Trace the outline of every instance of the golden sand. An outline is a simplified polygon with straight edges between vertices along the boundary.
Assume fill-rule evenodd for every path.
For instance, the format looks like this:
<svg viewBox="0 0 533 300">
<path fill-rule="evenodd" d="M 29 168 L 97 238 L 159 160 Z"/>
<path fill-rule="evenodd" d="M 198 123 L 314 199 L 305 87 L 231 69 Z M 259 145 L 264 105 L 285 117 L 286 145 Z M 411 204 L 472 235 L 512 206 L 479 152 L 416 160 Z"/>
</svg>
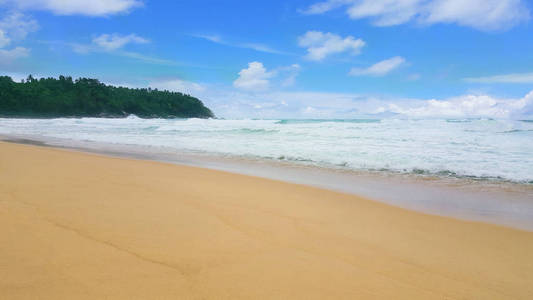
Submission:
<svg viewBox="0 0 533 300">
<path fill-rule="evenodd" d="M 130 160 L 35 146 L 0 143 L 0 299 L 313 299 L 533 299 L 533 233 L 481 223 L 463 221 L 414 212 L 357 197 L 311 187 L 205 169 L 147 161 Z"/>
</svg>

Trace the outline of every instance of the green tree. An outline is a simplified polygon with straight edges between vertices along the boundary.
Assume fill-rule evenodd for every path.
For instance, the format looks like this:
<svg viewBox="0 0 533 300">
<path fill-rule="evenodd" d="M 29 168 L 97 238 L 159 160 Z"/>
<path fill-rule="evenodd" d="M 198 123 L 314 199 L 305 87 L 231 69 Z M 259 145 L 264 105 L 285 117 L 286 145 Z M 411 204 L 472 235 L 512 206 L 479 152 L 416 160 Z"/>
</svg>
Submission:
<svg viewBox="0 0 533 300">
<path fill-rule="evenodd" d="M 161 91 L 149 88 L 135 89 L 105 85 L 96 79 L 84 78 L 72 79 L 72 77 L 46 78 L 35 79 L 31 74 L 27 79 L 17 83 L 7 76 L 0 76 L 0 116 L 8 117 L 123 117 L 132 114 L 145 118 L 209 118 L 214 116 L 210 109 L 204 106 L 199 99 L 179 92 Z"/>
</svg>

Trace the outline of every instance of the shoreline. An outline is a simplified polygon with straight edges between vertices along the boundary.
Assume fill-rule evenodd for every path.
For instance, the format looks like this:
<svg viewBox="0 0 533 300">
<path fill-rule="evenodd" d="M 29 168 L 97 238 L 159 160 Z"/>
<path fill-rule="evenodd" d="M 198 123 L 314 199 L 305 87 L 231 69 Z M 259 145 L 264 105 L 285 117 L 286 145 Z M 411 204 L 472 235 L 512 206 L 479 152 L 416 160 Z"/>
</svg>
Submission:
<svg viewBox="0 0 533 300">
<path fill-rule="evenodd" d="M 507 226 L 533 232 L 533 186 L 526 184 L 470 181 L 457 179 L 447 180 L 442 178 L 414 176 L 402 174 L 384 174 L 325 168 L 294 163 L 252 159 L 187 152 L 180 152 L 162 147 L 153 147 L 126 145 L 45 138 L 26 135 L 0 135 L 0 141 L 60 148 L 85 153 L 92 153 L 115 157 L 146 160 L 225 171 L 232 173 L 277 180 L 285 182 L 306 185 L 368 198 L 394 206 L 429 214 Z M 388 189 L 381 189 L 385 184 Z"/>
<path fill-rule="evenodd" d="M 533 186 L 533 178 L 527 166 L 533 165 L 529 154 L 533 148 L 533 139 L 528 139 L 533 127 L 521 121 L 472 119 L 458 122 L 441 119 L 403 120 L 399 119 L 363 120 L 359 119 L 347 120 L 219 120 L 181 119 L 177 120 L 143 119 L 132 116 L 125 119 L 78 118 L 61 118 L 44 121 L 32 119 L 0 119 L 3 135 L 27 135 L 50 140 L 66 140 L 70 144 L 87 143 L 132 145 L 149 148 L 159 147 L 177 152 L 202 153 L 221 156 L 243 157 L 274 162 L 307 165 L 330 169 L 429 179 L 437 178 L 441 180 L 479 182 L 486 184 L 527 185 Z"/>
<path fill-rule="evenodd" d="M 0 293 L 10 299 L 39 297 L 43 299 L 146 298 L 234 299 L 265 298 L 321 299 L 325 298 L 406 299 L 478 298 L 483 299 L 529 299 L 533 294 L 529 279 L 533 273 L 533 233 L 479 222 L 471 222 L 415 212 L 359 197 L 307 186 L 207 169 L 150 161 L 111 157 L 48 147 L 0 142 L 0 245 L 0 264 L 1 268 Z"/>
</svg>

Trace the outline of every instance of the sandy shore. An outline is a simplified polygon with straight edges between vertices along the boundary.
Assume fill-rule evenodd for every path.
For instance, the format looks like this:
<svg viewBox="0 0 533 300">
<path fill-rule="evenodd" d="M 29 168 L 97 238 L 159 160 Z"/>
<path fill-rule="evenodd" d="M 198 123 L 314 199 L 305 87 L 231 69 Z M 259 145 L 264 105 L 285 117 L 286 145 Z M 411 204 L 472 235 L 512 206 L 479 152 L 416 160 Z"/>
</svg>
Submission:
<svg viewBox="0 0 533 300">
<path fill-rule="evenodd" d="M 373 299 L 533 299 L 533 233 L 487 224 L 462 221 L 414 212 L 357 197 L 314 188 L 218 171 L 153 162 L 114 158 L 35 146 L 0 143 L 0 294 L 2 299 L 236 299 L 240 298 L 309 299 L 340 298 Z"/>
</svg>

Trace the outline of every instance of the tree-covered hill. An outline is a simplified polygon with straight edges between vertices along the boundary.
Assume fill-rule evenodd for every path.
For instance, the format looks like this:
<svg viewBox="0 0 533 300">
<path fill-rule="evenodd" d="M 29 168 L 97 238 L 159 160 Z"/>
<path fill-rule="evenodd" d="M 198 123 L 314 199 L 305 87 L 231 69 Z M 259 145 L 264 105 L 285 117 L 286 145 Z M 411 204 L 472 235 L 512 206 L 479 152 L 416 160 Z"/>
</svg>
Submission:
<svg viewBox="0 0 533 300">
<path fill-rule="evenodd" d="M 132 114 L 145 118 L 208 118 L 214 116 L 210 109 L 204 106 L 200 100 L 194 97 L 177 92 L 163 91 L 147 88 L 135 89 L 106 85 L 95 79 L 81 78 L 74 80 L 70 77 L 48 78 L 35 79 L 30 75 L 27 80 L 20 82 L 14 82 L 9 76 L 0 76 L 0 117 L 36 117 L 40 118 L 57 117 L 123 117 Z"/>
</svg>

